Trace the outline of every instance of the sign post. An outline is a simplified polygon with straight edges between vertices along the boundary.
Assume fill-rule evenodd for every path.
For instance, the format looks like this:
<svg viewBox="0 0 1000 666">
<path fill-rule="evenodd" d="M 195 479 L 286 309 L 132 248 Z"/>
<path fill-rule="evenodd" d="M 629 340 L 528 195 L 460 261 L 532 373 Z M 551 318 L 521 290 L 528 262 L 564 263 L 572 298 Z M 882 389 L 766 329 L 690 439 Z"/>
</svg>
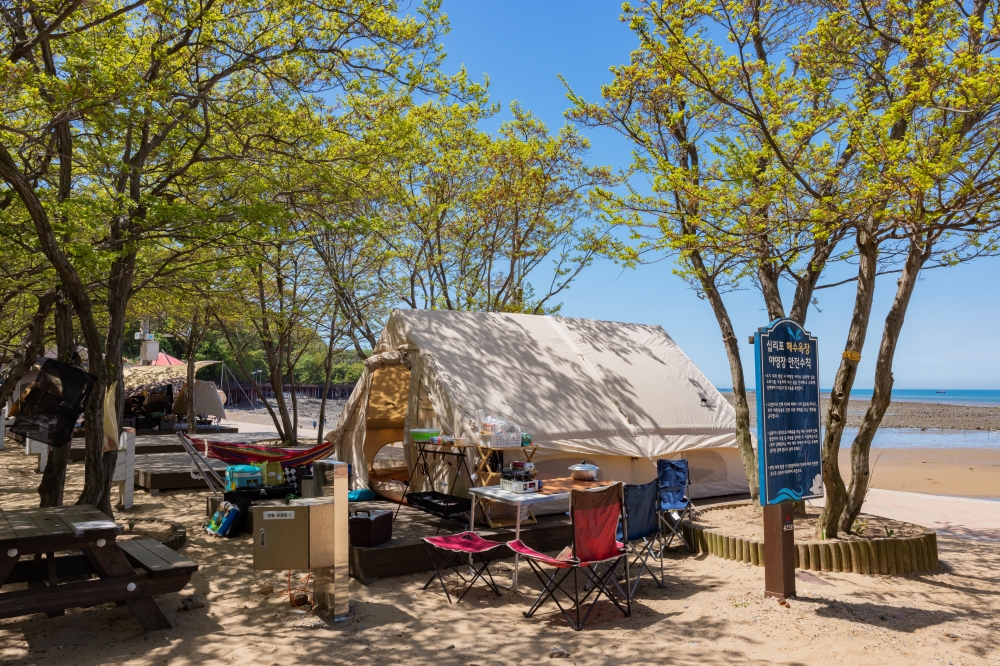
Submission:
<svg viewBox="0 0 1000 666">
<path fill-rule="evenodd" d="M 760 500 L 763 507 L 765 540 L 764 546 L 765 596 L 784 599 L 795 595 L 793 502 L 823 496 L 817 341 L 796 322 L 780 318 L 754 334 L 755 353 Z"/>
</svg>

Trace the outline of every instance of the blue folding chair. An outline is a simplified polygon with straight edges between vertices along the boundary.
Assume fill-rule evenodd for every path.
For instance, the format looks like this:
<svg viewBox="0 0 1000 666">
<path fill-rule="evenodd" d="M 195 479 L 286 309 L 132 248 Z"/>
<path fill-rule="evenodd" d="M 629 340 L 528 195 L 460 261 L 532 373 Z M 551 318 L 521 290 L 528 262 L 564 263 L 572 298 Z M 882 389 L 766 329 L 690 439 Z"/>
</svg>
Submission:
<svg viewBox="0 0 1000 666">
<path fill-rule="evenodd" d="M 644 571 L 657 583 L 658 587 L 663 588 L 663 558 L 657 555 L 660 562 L 660 573 L 658 577 L 648 566 L 650 556 L 654 554 L 654 544 L 660 538 L 661 530 L 658 508 L 658 479 L 644 485 L 624 485 L 624 517 L 619 528 L 618 539 L 627 545 L 631 552 L 631 570 L 637 572 L 628 597 L 633 597 Z"/>
<path fill-rule="evenodd" d="M 684 519 L 691 516 L 692 505 L 687 495 L 687 490 L 690 483 L 688 461 L 683 459 L 677 460 L 659 459 L 657 463 L 658 490 L 659 496 L 658 516 L 662 530 L 660 552 L 669 547 L 676 535 L 692 553 L 693 549 L 685 536 L 682 528 Z"/>
</svg>

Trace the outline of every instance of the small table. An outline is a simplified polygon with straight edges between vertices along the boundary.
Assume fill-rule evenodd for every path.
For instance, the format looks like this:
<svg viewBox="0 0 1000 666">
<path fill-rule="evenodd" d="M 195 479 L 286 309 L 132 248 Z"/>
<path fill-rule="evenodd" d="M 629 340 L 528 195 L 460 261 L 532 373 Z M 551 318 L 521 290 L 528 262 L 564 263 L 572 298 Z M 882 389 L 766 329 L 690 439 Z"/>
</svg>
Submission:
<svg viewBox="0 0 1000 666">
<path fill-rule="evenodd" d="M 469 491 L 472 502 L 469 531 L 474 532 L 477 501 L 485 507 L 488 502 L 499 502 L 514 506 L 516 511 L 515 525 L 515 540 L 520 539 L 521 519 L 521 506 L 528 507 L 543 502 L 564 500 L 568 504 L 572 489 L 585 489 L 602 487 L 614 484 L 614 481 L 581 482 L 566 478 L 543 480 L 543 489 L 538 493 L 516 493 L 494 486 L 470 488 Z M 512 583 L 507 589 L 518 592 L 518 575 L 519 555 L 515 553 Z"/>
<path fill-rule="evenodd" d="M 172 628 L 152 595 L 180 591 L 187 583 L 198 565 L 153 540 L 118 543 L 116 539 L 122 527 L 89 504 L 59 507 L 0 511 L 0 586 L 21 582 L 45 583 L 44 586 L 0 593 L 0 619 L 42 612 L 51 617 L 61 615 L 66 608 L 83 607 L 109 602 L 125 602 L 146 631 Z M 94 575 L 99 578 L 60 584 L 60 579 Z M 54 556 L 56 552 L 77 551 L 83 554 Z M 32 561 L 18 562 L 24 556 L 35 556 Z M 133 563 L 144 570 L 136 573 Z"/>
<path fill-rule="evenodd" d="M 461 468 L 465 467 L 467 473 L 472 481 L 472 474 L 466 462 L 466 451 L 475 448 L 475 445 L 465 442 L 460 443 L 452 442 L 448 443 L 425 441 L 414 441 L 417 450 L 417 454 L 412 471 L 406 482 L 399 505 L 393 517 L 393 523 L 398 514 L 408 491 L 411 481 L 419 469 L 426 477 L 430 477 L 427 461 L 427 455 L 455 456 L 458 460 L 455 477 L 447 494 L 451 495 L 461 473 Z M 454 449 L 450 451 L 428 447 L 440 447 Z"/>
</svg>

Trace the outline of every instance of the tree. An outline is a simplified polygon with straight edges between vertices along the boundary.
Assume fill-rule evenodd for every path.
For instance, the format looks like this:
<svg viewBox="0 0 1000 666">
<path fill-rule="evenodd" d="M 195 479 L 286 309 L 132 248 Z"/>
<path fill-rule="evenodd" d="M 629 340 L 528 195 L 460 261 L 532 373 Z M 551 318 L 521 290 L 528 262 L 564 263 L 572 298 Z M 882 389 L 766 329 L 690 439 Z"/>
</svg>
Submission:
<svg viewBox="0 0 1000 666">
<path fill-rule="evenodd" d="M 628 237 L 612 237 L 603 251 L 630 267 L 672 255 L 678 258 L 677 272 L 710 304 L 718 323 L 731 370 L 739 448 L 753 497 L 758 492 L 756 455 L 753 448 L 740 345 L 723 297 L 726 292 L 752 284 L 759 290 L 771 320 L 787 316 L 804 325 L 820 274 L 849 229 L 844 215 L 835 209 L 812 205 L 815 199 L 781 163 L 776 148 L 820 133 L 828 113 L 829 100 L 819 100 L 805 113 L 790 107 L 775 111 L 784 125 L 769 136 L 739 111 L 749 94 L 756 94 L 757 77 L 767 81 L 767 100 L 802 97 L 801 83 L 783 75 L 782 65 L 769 64 L 770 35 L 729 34 L 737 52 L 754 49 L 758 58 L 748 84 L 741 88 L 722 49 L 699 36 L 706 24 L 725 23 L 724 14 L 711 14 L 705 5 L 655 4 L 624 10 L 641 42 L 628 64 L 613 68 L 614 81 L 602 88 L 603 103 L 590 103 L 570 90 L 570 118 L 584 126 L 612 128 L 636 146 L 626 192 L 602 189 L 594 194 L 609 221 L 628 230 Z M 797 149 L 797 163 L 813 171 L 837 167 L 844 160 L 827 146 L 811 147 L 807 141 Z M 785 308 L 780 289 L 783 279 L 795 286 L 790 309 Z M 829 178 L 819 188 L 832 193 L 837 179 Z"/>
<path fill-rule="evenodd" d="M 990 122 L 996 106 L 995 67 L 985 4 L 923 3 L 918 4 L 829 2 L 745 3 L 710 1 L 625 4 L 624 13 L 642 43 L 633 60 L 633 70 L 645 65 L 666 88 L 673 107 L 661 105 L 664 128 L 701 113 L 703 133 L 724 163 L 741 165 L 756 194 L 746 199 L 753 218 L 770 232 L 782 227 L 769 219 L 773 198 L 755 203 L 776 182 L 792 186 L 789 210 L 808 211 L 810 242 L 788 247 L 811 247 L 812 255 L 803 272 L 787 270 L 784 261 L 760 260 L 753 232 L 732 243 L 737 255 L 756 262 L 755 274 L 772 317 L 776 314 L 774 282 L 769 277 L 798 273 L 795 302 L 808 304 L 823 266 L 833 257 L 857 262 L 856 302 L 841 363 L 832 390 L 822 454 L 827 498 L 818 536 L 832 537 L 851 527 L 867 487 L 868 447 L 890 397 L 892 356 L 910 294 L 921 270 L 967 260 L 995 251 L 996 139 Z M 901 272 L 898 294 L 888 317 L 875 378 L 876 396 L 852 449 L 852 487 L 848 493 L 839 472 L 837 456 L 848 403 L 868 325 L 876 275 Z M 629 111 L 643 99 L 623 85 L 616 95 L 617 108 Z M 674 134 L 678 149 L 689 149 L 688 136 Z M 700 167 L 681 178 L 703 177 Z M 705 36 L 725 36 L 724 45 Z M 840 250 L 840 243 L 851 240 L 854 246 Z M 674 206 L 685 215 L 691 208 Z"/>
<path fill-rule="evenodd" d="M 284 154 L 324 117 L 337 115 L 319 99 L 321 94 L 366 91 L 389 85 L 435 88 L 440 54 L 435 40 L 445 25 L 434 0 L 419 8 L 419 17 L 403 15 L 396 4 L 362 0 L 343 0 L 333 9 L 295 0 L 263 4 L 250 1 L 223 6 L 69 1 L 3 14 L 0 40 L 10 54 L 1 67 L 6 90 L 2 103 L 6 121 L 0 133 L 0 176 L 8 188 L 0 197 L 15 194 L 75 309 L 97 384 L 86 410 L 87 447 L 86 478 L 81 500 L 110 513 L 108 494 L 115 453 L 101 454 L 102 398 L 107 386 L 121 375 L 120 363 L 126 307 L 136 290 L 143 249 L 153 240 L 171 239 L 179 255 L 201 242 L 205 228 L 186 206 L 224 205 L 212 188 L 236 165 Z M 95 296 L 102 298 L 107 322 L 102 336 L 95 311 Z M 150 269 L 150 275 L 162 273 L 163 265 Z"/>
</svg>

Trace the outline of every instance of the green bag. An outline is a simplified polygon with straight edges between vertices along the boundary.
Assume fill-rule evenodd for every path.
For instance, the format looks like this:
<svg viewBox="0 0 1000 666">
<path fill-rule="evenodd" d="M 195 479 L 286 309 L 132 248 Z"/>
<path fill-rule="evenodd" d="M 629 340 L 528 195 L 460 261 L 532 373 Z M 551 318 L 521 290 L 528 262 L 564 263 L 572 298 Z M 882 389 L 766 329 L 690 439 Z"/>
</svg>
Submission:
<svg viewBox="0 0 1000 666">
<path fill-rule="evenodd" d="M 257 462 L 252 464 L 258 468 L 261 472 L 265 486 L 270 486 L 281 485 L 285 483 L 285 479 L 283 469 L 279 462 Z"/>
</svg>

